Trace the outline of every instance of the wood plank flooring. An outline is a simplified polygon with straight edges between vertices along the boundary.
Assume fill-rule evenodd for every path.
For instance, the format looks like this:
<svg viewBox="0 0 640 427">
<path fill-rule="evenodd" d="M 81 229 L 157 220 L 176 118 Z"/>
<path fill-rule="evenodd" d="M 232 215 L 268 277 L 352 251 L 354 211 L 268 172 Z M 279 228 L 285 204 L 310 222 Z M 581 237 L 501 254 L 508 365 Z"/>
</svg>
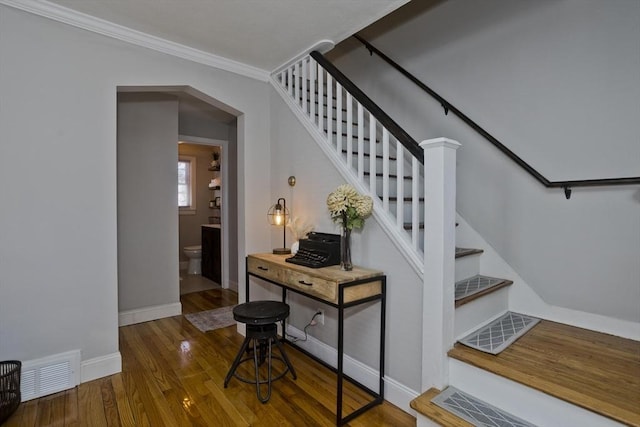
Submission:
<svg viewBox="0 0 640 427">
<path fill-rule="evenodd" d="M 548 321 L 542 321 L 498 356 L 488 354 L 457 344 L 449 352 L 449 356 L 523 384 L 628 425 L 640 427 L 640 342 Z"/>
<path fill-rule="evenodd" d="M 224 377 L 242 341 L 234 326 L 202 333 L 182 316 L 168 318 L 120 328 L 120 348 L 124 370 L 118 374 L 82 384 L 74 389 L 24 403 L 3 427 L 60 426 L 150 426 L 335 426 L 336 375 L 331 371 L 289 346 L 285 347 L 298 375 L 297 381 L 289 375 L 273 383 L 272 395 L 268 404 L 261 404 L 256 397 L 254 385 L 243 383 L 234 378 L 225 390 L 223 386 Z M 381 426 L 416 426 L 415 418 L 386 402 L 351 421 L 348 425 L 358 427 Z M 182 296 L 183 312 L 188 313 L 212 309 L 237 303 L 237 295 L 229 290 L 216 289 Z M 369 401 L 369 397 L 350 385 L 345 391 L 343 412 L 348 415 L 353 408 Z"/>
</svg>

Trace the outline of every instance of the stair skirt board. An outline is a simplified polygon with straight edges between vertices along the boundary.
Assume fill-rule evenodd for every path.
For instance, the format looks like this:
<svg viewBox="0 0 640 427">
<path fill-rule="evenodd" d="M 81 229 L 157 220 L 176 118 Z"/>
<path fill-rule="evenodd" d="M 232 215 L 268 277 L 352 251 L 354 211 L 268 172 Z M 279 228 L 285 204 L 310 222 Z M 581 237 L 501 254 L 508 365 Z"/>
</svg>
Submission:
<svg viewBox="0 0 640 427">
<path fill-rule="evenodd" d="M 534 425 L 523 420 L 478 399 L 453 387 L 449 387 L 435 397 L 431 401 L 442 408 L 469 422 L 475 426 L 490 427 L 534 427 Z"/>
<path fill-rule="evenodd" d="M 459 281 L 455 283 L 455 300 L 459 300 L 466 297 L 473 295 L 498 284 L 505 281 L 505 279 L 491 277 L 478 275 Z"/>
<path fill-rule="evenodd" d="M 507 312 L 502 316 L 474 332 L 459 340 L 460 343 L 483 352 L 496 355 L 505 349 L 537 324 L 541 319 L 512 312 Z"/>
</svg>

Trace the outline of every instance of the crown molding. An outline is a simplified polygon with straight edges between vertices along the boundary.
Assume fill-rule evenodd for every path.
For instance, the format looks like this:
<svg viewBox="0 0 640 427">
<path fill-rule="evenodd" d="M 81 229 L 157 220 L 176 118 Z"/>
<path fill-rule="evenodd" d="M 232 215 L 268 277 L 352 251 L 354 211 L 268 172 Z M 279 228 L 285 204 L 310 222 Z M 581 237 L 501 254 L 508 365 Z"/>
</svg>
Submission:
<svg viewBox="0 0 640 427">
<path fill-rule="evenodd" d="M 306 56 L 313 51 L 318 51 L 323 54 L 329 51 L 335 47 L 335 43 L 330 40 L 322 40 L 317 42 L 313 45 L 302 51 L 290 59 L 273 70 L 271 74 L 274 75 L 296 63 L 301 59 Z"/>
<path fill-rule="evenodd" d="M 82 13 L 73 10 L 44 0 L 0 0 L 1 4 L 79 28 L 139 46 L 198 63 L 230 72 L 261 81 L 268 82 L 271 74 L 266 70 L 255 67 L 160 38 Z"/>
</svg>

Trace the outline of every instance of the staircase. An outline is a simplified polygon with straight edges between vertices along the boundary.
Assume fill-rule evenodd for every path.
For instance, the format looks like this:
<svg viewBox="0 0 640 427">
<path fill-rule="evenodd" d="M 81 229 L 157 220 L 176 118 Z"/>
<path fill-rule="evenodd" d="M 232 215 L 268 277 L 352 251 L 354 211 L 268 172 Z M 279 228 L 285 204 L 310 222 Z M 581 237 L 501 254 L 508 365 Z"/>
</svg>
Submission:
<svg viewBox="0 0 640 427">
<path fill-rule="evenodd" d="M 462 396 L 493 412 L 489 422 L 474 425 L 551 425 L 602 426 L 623 424 L 640 426 L 640 356 L 638 343 L 543 320 L 499 355 L 491 355 L 457 343 L 449 352 L 444 370 L 449 372 L 445 382 L 458 388 L 449 390 L 448 401 Z M 362 193 L 369 194 L 374 200 L 374 216 L 417 272 L 425 274 L 424 250 L 425 184 L 424 154 L 418 144 L 341 74 L 315 52 L 278 71 L 271 77 L 273 85 L 346 180 Z M 482 248 L 455 248 L 455 276 L 453 337 L 460 339 L 509 312 L 509 290 L 513 280 L 485 275 L 481 260 L 484 255 Z M 410 405 L 417 412 L 418 426 L 437 425 L 472 425 L 468 417 L 462 418 L 430 401 L 441 392 L 433 387 L 416 398 Z M 602 377 L 593 373 L 604 369 L 614 381 L 603 385 Z M 617 360 L 624 369 L 608 369 L 606 360 Z M 537 369 L 525 362 L 536 359 Z M 565 344 L 550 348 L 550 341 Z"/>
</svg>

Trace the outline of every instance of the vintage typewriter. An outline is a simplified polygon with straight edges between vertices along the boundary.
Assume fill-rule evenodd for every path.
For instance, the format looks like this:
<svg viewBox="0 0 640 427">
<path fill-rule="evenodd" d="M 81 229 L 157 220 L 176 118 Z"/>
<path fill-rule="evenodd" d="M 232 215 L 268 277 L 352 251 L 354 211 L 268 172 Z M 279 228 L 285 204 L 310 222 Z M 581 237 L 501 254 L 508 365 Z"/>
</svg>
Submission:
<svg viewBox="0 0 640 427">
<path fill-rule="evenodd" d="M 292 257 L 284 261 L 313 268 L 318 268 L 340 264 L 340 236 L 335 234 L 310 232 L 307 239 L 301 239 L 299 242 L 299 248 L 296 254 Z"/>
</svg>

